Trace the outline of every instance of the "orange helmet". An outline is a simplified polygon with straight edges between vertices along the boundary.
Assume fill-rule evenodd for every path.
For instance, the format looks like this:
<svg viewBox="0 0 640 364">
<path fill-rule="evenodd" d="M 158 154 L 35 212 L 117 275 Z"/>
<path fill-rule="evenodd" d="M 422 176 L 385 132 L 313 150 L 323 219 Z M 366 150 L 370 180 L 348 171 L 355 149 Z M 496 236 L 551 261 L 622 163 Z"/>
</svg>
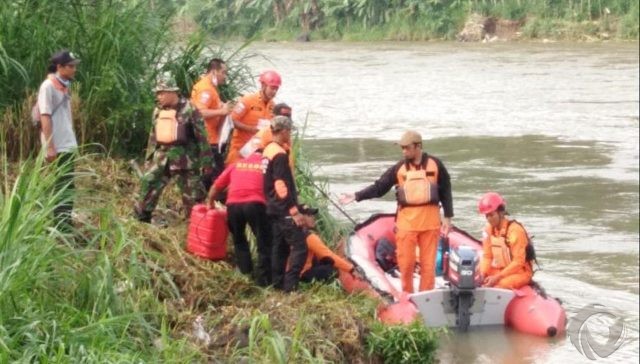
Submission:
<svg viewBox="0 0 640 364">
<path fill-rule="evenodd" d="M 277 72 L 272 70 L 268 70 L 261 73 L 259 77 L 259 81 L 263 84 L 273 87 L 280 87 L 282 80 L 281 82 L 281 77 Z"/>
<path fill-rule="evenodd" d="M 479 213 L 484 214 L 488 214 L 497 210 L 500 206 L 504 206 L 506 209 L 506 202 L 503 197 L 499 194 L 495 192 L 488 192 L 482 196 L 478 203 L 478 209 Z"/>
</svg>

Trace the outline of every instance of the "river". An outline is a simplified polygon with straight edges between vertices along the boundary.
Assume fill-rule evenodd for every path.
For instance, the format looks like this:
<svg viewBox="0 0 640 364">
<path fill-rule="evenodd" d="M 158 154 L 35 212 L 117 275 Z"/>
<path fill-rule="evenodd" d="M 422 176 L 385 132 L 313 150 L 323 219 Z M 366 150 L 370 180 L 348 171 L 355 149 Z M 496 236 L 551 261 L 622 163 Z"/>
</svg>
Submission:
<svg viewBox="0 0 640 364">
<path fill-rule="evenodd" d="M 304 147 L 313 162 L 316 176 L 328 180 L 332 196 L 360 189 L 373 181 L 400 157 L 400 149 L 392 143 L 407 129 L 420 130 L 425 140 L 424 149 L 442 159 L 452 176 L 456 225 L 477 236 L 485 222 L 476 212 L 477 199 L 486 191 L 496 190 L 506 197 L 510 214 L 525 225 L 534 238 L 542 270 L 534 275 L 550 295 L 560 298 L 571 321 L 589 304 L 600 304 L 608 314 L 591 315 L 585 324 L 600 344 L 606 342 L 607 328 L 616 317 L 624 320 L 623 345 L 611 355 L 597 362 L 637 362 L 639 353 L 638 335 L 639 303 L 639 65 L 638 43 L 503 43 L 481 44 L 437 43 L 254 43 L 248 50 L 266 56 L 251 59 L 253 69 L 275 68 L 284 76 L 277 99 L 293 106 L 294 119 L 303 133 Z M 438 356 L 445 363 L 560 363 L 593 362 L 579 352 L 568 337 L 545 339 L 523 335 L 508 329 L 491 328 L 450 335 L 442 341 Z M 391 193 L 386 198 L 349 205 L 344 208 L 355 220 L 363 220 L 373 213 L 395 211 Z"/>
</svg>

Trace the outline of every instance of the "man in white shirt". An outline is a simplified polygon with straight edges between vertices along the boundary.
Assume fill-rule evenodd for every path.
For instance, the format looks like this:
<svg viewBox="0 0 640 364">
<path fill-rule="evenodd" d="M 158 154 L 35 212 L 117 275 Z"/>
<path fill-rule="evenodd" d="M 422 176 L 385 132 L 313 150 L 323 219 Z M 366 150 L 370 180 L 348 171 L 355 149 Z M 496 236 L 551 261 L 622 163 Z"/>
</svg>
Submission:
<svg viewBox="0 0 640 364">
<path fill-rule="evenodd" d="M 52 55 L 49 67 L 49 74 L 40 87 L 38 95 L 38 107 L 40 114 L 41 139 L 42 145 L 46 152 L 46 161 L 55 163 L 58 168 L 58 176 L 56 184 L 56 190 L 66 189 L 66 193 L 60 194 L 60 198 L 54 211 L 54 220 L 60 230 L 69 232 L 71 225 L 71 214 L 73 207 L 73 196 L 74 184 L 73 180 L 74 166 L 74 154 L 77 148 L 77 141 L 73 128 L 69 90 L 71 82 L 74 78 L 79 60 L 75 55 L 67 50 L 62 50 Z"/>
</svg>

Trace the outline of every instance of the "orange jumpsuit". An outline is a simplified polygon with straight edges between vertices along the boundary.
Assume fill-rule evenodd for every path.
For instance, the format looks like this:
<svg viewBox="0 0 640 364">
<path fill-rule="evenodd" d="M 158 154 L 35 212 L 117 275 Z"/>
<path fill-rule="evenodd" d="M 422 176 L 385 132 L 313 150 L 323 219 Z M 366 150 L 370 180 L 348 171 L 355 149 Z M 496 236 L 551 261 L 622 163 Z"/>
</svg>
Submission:
<svg viewBox="0 0 640 364">
<path fill-rule="evenodd" d="M 191 101 L 198 110 L 209 109 L 219 109 L 223 106 L 216 86 L 213 82 L 210 76 L 204 75 L 193 87 L 191 97 Z M 210 145 L 217 145 L 219 141 L 219 131 L 221 124 L 224 119 L 224 116 L 215 116 L 204 119 L 208 137 L 208 141 Z"/>
<path fill-rule="evenodd" d="M 450 179 L 448 172 L 440 160 L 423 153 L 421 164 L 417 166 L 401 161 L 389 169 L 372 185 L 356 193 L 355 197 L 356 201 L 383 196 L 394 186 L 403 186 L 407 176 L 407 170 L 412 171 L 424 169 L 428 180 L 437 185 L 441 203 L 416 206 L 398 206 L 396 221 L 396 251 L 403 292 L 414 293 L 413 275 L 416 261 L 416 247 L 419 247 L 420 282 L 419 291 L 433 289 L 435 285 L 435 269 L 437 246 L 441 223 L 440 214 L 440 204 L 443 208 L 445 217 L 453 217 L 453 208 Z"/>
<path fill-rule="evenodd" d="M 485 227 L 483 245 L 483 256 L 480 267 L 480 270 L 484 277 L 492 276 L 498 274 L 499 280 L 494 287 L 508 289 L 517 289 L 529 283 L 533 275 L 531 263 L 526 261 L 526 248 L 529 243 L 529 239 L 525 230 L 519 223 L 515 223 L 509 224 L 509 220 L 505 218 L 502 221 L 499 228 L 494 228 L 489 224 Z"/>
<path fill-rule="evenodd" d="M 273 101 L 271 100 L 267 102 L 264 101 L 261 92 L 247 95 L 241 98 L 234 108 L 231 114 L 231 118 L 235 121 L 245 124 L 251 127 L 256 127 L 259 123 L 260 119 L 271 120 L 272 117 Z M 226 166 L 240 159 L 240 149 L 253 137 L 255 133 L 234 128 L 230 144 L 229 152 L 225 161 Z"/>
<path fill-rule="evenodd" d="M 306 262 L 301 272 L 301 276 L 312 267 L 314 257 L 317 259 L 321 259 L 327 257 L 331 258 L 333 260 L 335 268 L 342 271 L 349 272 L 354 268 L 352 264 L 329 249 L 322 241 L 318 235 L 314 233 L 310 233 L 307 237 L 306 240 L 308 251 Z"/>
</svg>

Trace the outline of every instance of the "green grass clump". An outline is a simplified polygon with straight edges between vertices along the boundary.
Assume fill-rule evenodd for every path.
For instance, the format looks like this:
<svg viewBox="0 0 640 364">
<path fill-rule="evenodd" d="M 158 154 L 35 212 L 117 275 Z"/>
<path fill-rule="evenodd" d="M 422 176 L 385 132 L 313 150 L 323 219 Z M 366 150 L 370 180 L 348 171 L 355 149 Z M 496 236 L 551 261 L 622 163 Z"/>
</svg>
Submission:
<svg viewBox="0 0 640 364">
<path fill-rule="evenodd" d="M 163 304 L 152 297 L 141 246 L 129 238 L 108 208 L 97 209 L 97 222 L 77 223 L 72 233 L 60 233 L 52 220 L 52 211 L 64 192 L 53 189 L 58 172 L 40 159 L 23 161 L 12 177 L 5 173 L 0 191 L 0 312 L 0 362 L 41 362 L 50 360 L 58 362 L 149 362 L 182 358 L 198 358 L 201 354 L 189 346 L 186 340 L 176 339 L 165 353 L 152 345 L 155 340 L 169 335 L 162 323 Z M 10 171 L 4 160 L 2 168 L 5 172 Z"/>
<path fill-rule="evenodd" d="M 380 356 L 385 364 L 431 363 L 435 362 L 438 338 L 443 332 L 425 327 L 421 321 L 417 320 L 409 325 L 400 325 L 390 326 L 379 323 L 374 324 L 371 332 L 367 338 L 366 343 L 367 349 L 370 354 L 376 354 Z"/>
</svg>

